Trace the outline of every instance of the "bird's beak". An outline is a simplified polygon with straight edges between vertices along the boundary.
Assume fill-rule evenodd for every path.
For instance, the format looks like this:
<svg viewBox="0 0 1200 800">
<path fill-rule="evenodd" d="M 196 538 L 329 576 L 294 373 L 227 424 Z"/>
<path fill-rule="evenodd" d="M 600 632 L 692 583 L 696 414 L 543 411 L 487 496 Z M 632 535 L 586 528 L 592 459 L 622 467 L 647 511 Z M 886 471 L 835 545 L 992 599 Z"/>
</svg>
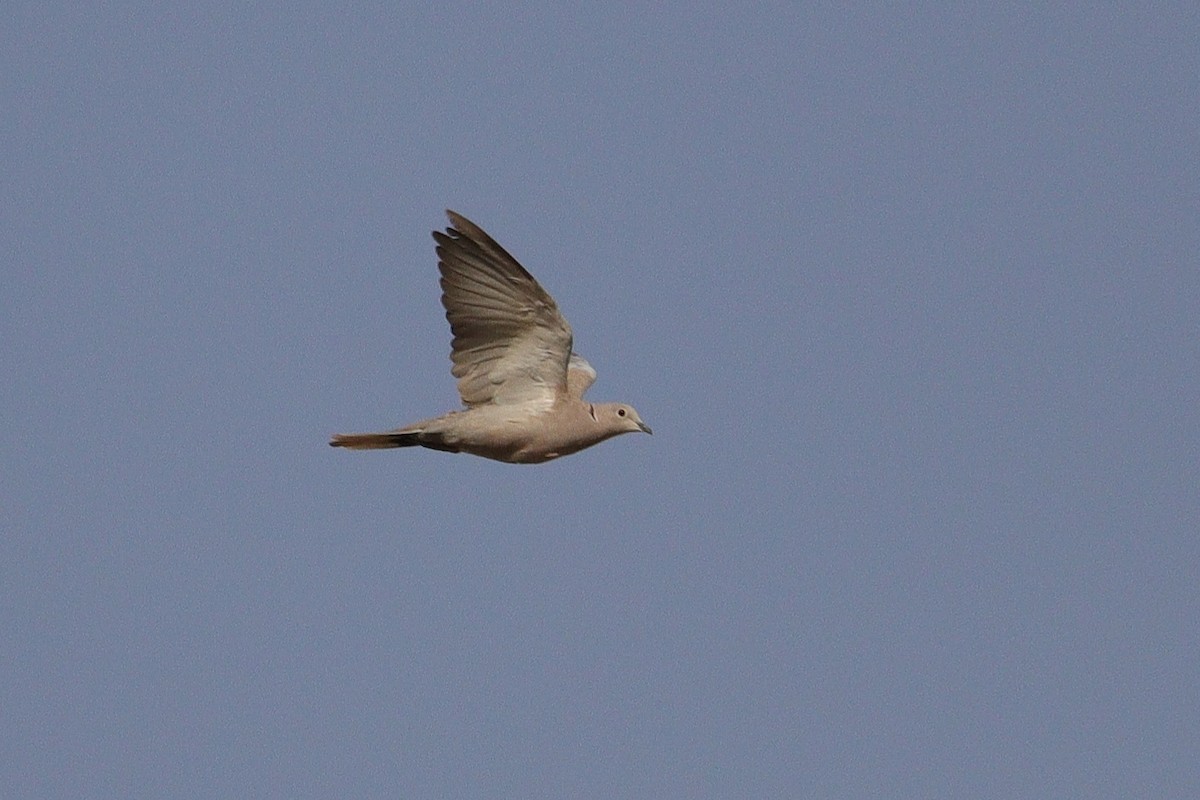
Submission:
<svg viewBox="0 0 1200 800">
<path fill-rule="evenodd" d="M 643 422 L 639 420 L 637 424 L 640 430 L 648 434 L 652 435 L 652 431 L 650 427 Z"/>
</svg>

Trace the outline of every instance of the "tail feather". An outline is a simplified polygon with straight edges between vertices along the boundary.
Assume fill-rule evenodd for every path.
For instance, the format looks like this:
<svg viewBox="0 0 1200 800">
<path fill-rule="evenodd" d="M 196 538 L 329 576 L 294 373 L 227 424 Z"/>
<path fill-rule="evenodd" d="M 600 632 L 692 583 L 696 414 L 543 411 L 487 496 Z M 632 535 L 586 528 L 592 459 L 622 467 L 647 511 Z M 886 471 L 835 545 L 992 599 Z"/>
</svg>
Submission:
<svg viewBox="0 0 1200 800">
<path fill-rule="evenodd" d="M 419 440 L 420 432 L 387 432 L 383 433 L 345 434 L 335 434 L 329 443 L 332 447 L 344 447 L 350 449 L 384 449 L 417 446 L 423 443 Z"/>
</svg>

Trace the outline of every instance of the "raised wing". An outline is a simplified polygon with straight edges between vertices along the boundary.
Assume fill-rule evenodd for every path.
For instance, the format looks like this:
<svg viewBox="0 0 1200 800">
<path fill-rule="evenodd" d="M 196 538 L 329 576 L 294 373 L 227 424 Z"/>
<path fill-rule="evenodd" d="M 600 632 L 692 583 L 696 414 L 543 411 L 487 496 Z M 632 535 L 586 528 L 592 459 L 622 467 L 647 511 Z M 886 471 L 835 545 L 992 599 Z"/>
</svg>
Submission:
<svg viewBox="0 0 1200 800">
<path fill-rule="evenodd" d="M 551 297 L 513 257 L 476 225 L 452 211 L 446 211 L 452 225 L 444 233 L 434 231 L 441 276 L 442 300 L 453 335 L 451 359 L 460 397 L 468 407 L 486 404 L 551 403 L 567 386 L 567 367 L 571 353 L 572 331 Z"/>
</svg>

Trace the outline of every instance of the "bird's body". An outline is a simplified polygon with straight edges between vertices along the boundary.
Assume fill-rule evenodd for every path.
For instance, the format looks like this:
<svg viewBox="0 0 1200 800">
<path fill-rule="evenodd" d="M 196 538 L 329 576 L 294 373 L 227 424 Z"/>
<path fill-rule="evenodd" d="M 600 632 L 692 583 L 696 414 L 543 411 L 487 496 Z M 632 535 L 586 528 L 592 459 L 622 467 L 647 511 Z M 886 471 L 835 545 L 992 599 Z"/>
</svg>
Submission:
<svg viewBox="0 0 1200 800">
<path fill-rule="evenodd" d="M 589 412 L 587 404 L 567 403 L 558 408 L 551 407 L 540 413 L 532 413 L 523 406 L 486 406 L 453 412 L 386 433 L 337 435 L 332 442 L 335 446 L 366 449 L 420 446 L 450 452 L 462 452 L 511 463 L 540 463 L 571 454 L 625 431 L 606 426 Z M 590 407 L 604 409 L 606 403 Z"/>
<path fill-rule="evenodd" d="M 443 292 L 442 301 L 453 333 L 452 368 L 465 408 L 384 433 L 334 435 L 330 445 L 355 449 L 377 449 L 416 446 L 451 452 L 463 452 L 509 463 L 541 463 L 576 452 L 624 432 L 651 432 L 631 407 L 616 403 L 591 404 L 582 397 L 597 375 L 589 364 L 572 351 L 572 331 L 554 302 L 530 274 L 480 228 L 454 212 L 447 212 L 453 226 L 435 234 Z"/>
</svg>

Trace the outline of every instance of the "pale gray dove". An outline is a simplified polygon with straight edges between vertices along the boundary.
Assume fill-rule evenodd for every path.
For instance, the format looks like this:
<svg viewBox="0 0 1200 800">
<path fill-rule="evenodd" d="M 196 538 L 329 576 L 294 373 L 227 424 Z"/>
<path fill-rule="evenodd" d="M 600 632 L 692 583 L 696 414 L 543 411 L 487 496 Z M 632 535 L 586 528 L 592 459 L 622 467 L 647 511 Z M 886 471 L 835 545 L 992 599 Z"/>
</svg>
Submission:
<svg viewBox="0 0 1200 800">
<path fill-rule="evenodd" d="M 572 331 L 551 297 L 513 257 L 474 223 L 451 211 L 446 211 L 452 225 L 444 232 L 433 232 L 441 275 L 442 301 L 452 332 L 452 372 L 465 408 L 388 432 L 334 435 L 330 445 L 355 449 L 377 449 L 416 446 L 451 452 L 463 452 L 509 463 L 540 463 L 581 450 L 622 433 L 651 431 L 631 406 L 618 403 L 590 403 L 582 398 L 597 376 L 595 370 L 572 349 Z"/>
</svg>

